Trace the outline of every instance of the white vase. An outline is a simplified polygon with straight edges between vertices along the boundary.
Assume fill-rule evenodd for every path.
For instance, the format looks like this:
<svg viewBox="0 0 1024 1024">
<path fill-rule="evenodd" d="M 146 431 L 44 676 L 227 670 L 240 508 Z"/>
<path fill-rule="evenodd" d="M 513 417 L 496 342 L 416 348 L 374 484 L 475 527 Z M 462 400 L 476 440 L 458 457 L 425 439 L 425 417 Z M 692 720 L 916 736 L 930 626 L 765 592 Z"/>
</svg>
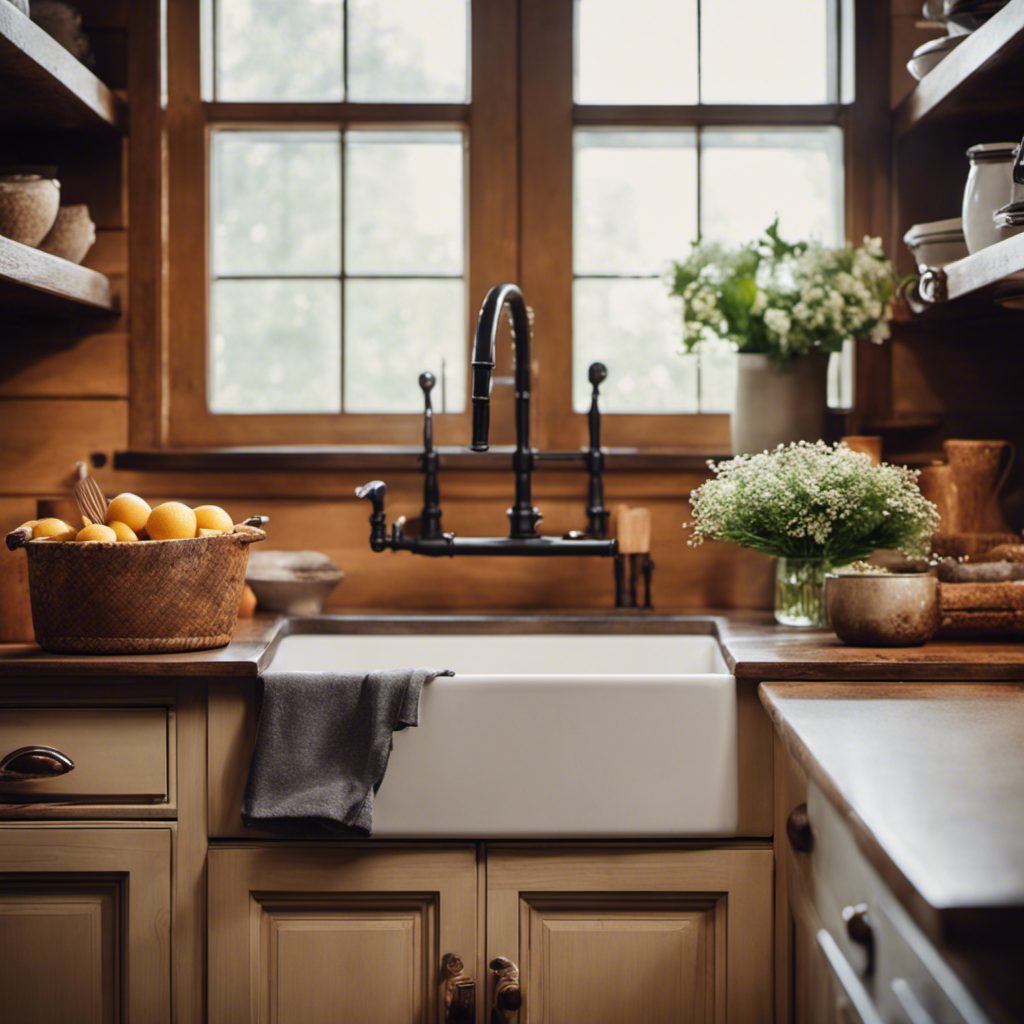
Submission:
<svg viewBox="0 0 1024 1024">
<path fill-rule="evenodd" d="M 823 438 L 826 423 L 828 354 L 815 352 L 797 359 L 784 368 L 778 368 L 767 355 L 756 353 L 738 353 L 736 400 L 731 419 L 732 454 L 749 454 L 773 449 L 779 445 L 801 440 L 813 441 Z"/>
</svg>

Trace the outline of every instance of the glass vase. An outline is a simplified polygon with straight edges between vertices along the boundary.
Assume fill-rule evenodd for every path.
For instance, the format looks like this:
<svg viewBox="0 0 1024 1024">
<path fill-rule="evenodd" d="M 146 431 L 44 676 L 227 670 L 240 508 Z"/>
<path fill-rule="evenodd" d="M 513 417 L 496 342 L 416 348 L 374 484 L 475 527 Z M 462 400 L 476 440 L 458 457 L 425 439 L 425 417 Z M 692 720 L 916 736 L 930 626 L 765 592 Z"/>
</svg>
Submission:
<svg viewBox="0 0 1024 1024">
<path fill-rule="evenodd" d="M 825 575 L 830 569 L 829 563 L 823 558 L 795 558 L 779 557 L 777 561 L 775 591 L 775 619 L 783 625 L 810 627 L 828 627 L 828 620 L 825 605 Z"/>
</svg>

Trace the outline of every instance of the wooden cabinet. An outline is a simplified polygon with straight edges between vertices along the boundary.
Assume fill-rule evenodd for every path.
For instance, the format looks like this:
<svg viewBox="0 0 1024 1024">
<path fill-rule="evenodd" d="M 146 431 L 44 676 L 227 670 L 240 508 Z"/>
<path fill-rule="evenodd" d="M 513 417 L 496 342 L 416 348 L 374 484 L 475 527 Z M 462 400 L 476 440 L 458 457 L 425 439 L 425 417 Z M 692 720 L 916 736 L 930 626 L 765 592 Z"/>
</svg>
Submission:
<svg viewBox="0 0 1024 1024">
<path fill-rule="evenodd" d="M 660 845 L 594 846 L 571 848 L 493 847 L 487 856 L 487 957 L 501 956 L 519 962 L 523 1005 L 519 1018 L 523 1024 L 617 1024 L 629 1020 L 653 1024 L 689 1024 L 695 1022 L 754 1024 L 771 1021 L 771 911 L 772 857 L 769 849 L 737 846 L 717 849 Z"/>
<path fill-rule="evenodd" d="M 499 956 L 517 962 L 521 970 L 519 1024 L 622 1024 L 625 1020 L 652 1024 L 755 1024 L 771 1022 L 771 851 L 766 847 L 707 848 L 661 844 L 490 847 L 479 860 L 475 846 L 275 844 L 220 845 L 209 853 L 209 1024 L 344 1021 L 348 1024 L 417 1024 L 445 1020 L 438 970 L 445 952 L 456 952 L 476 981 L 476 1022 L 490 1021 L 495 979 L 487 964 Z M 485 914 L 485 942 L 478 939 Z"/>
<path fill-rule="evenodd" d="M 1 1024 L 44 1024 L 128 1022 L 158 1024 L 171 1021 L 170 971 L 171 831 L 169 827 L 32 826 L 11 824 L 0 827 L 0 1019 Z"/>
<path fill-rule="evenodd" d="M 277 844 L 218 847 L 209 852 L 209 1024 L 300 1022 L 307 1024 L 433 1024 L 444 1019 L 438 975 L 443 954 L 454 951 L 464 962 L 467 974 L 478 972 L 476 849 L 470 845 L 434 847 L 332 843 L 315 845 Z"/>
</svg>

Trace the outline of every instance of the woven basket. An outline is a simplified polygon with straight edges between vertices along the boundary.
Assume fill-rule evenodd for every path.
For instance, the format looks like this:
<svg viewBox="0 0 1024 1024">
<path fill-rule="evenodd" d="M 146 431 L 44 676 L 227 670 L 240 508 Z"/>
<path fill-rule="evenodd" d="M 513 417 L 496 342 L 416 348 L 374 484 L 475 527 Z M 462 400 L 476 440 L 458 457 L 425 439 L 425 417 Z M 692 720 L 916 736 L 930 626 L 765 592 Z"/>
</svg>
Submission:
<svg viewBox="0 0 1024 1024">
<path fill-rule="evenodd" d="M 232 638 L 243 588 L 250 544 L 267 536 L 262 529 L 237 525 L 233 532 L 216 537 L 134 543 L 85 543 L 37 541 L 26 543 L 31 608 L 36 642 L 51 652 L 108 654 L 169 652 L 207 649 L 226 645 Z"/>
</svg>

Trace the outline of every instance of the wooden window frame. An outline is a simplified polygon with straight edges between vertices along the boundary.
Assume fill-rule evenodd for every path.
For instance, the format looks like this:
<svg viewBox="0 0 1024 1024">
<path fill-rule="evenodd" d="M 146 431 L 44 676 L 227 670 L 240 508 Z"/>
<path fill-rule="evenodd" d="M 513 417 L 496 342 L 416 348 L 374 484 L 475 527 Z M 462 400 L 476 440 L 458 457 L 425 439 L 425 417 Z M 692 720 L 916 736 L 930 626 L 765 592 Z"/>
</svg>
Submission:
<svg viewBox="0 0 1024 1024">
<path fill-rule="evenodd" d="M 417 446 L 423 422 L 418 414 L 213 415 L 207 407 L 206 382 L 209 292 L 209 134 L 211 127 L 269 127 L 320 126 L 343 131 L 349 127 L 450 127 L 467 132 L 467 359 L 478 306 L 489 287 L 505 279 L 518 282 L 534 312 L 532 430 L 538 448 L 575 448 L 586 442 L 586 420 L 572 411 L 572 248 L 573 132 L 576 127 L 669 128 L 703 126 L 839 126 L 844 134 L 847 235 L 856 238 L 881 222 L 878 186 L 888 164 L 887 78 L 884 93 L 878 82 L 877 3 L 857 0 L 855 63 L 859 97 L 854 105 L 644 106 L 577 106 L 573 96 L 573 0 L 473 0 L 471 22 L 471 98 L 468 104 L 256 103 L 202 102 L 201 0 L 178 0 L 168 6 L 168 313 L 165 443 L 171 447 L 301 444 Z M 729 451 L 728 414 L 608 414 L 602 439 L 608 446 L 696 453 Z M 511 441 L 511 344 L 499 345 L 491 439 L 498 444 Z M 470 433 L 468 411 L 435 416 L 435 437 L 440 445 L 465 445 Z M 870 153 L 862 147 L 867 135 L 875 148 Z"/>
</svg>

